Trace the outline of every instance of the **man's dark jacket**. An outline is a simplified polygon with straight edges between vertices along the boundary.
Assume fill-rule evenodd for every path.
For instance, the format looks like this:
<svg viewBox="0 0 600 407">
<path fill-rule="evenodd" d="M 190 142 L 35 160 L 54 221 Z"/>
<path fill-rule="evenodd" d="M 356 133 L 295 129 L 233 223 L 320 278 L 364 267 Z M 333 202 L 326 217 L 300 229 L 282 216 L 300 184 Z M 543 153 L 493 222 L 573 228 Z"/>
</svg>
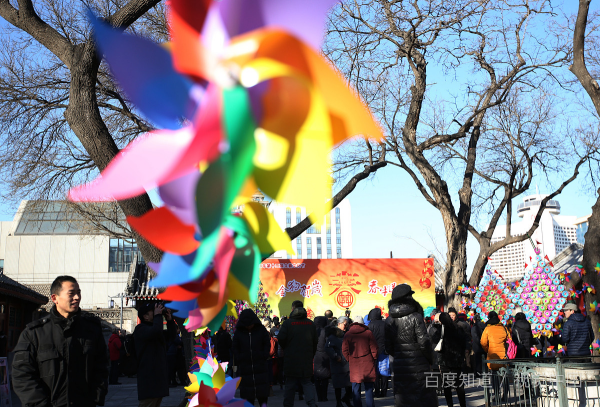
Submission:
<svg viewBox="0 0 600 407">
<path fill-rule="evenodd" d="M 304 308 L 300 307 L 294 309 L 291 313 L 289 318 L 282 323 L 278 337 L 279 345 L 285 350 L 284 367 L 284 375 L 290 377 L 303 377 L 310 378 L 313 373 L 313 359 L 317 349 L 317 339 L 316 328 L 312 321 L 307 318 L 307 313 Z"/>
<path fill-rule="evenodd" d="M 166 345 L 174 335 L 176 329 L 173 321 L 167 321 L 167 332 L 163 331 L 163 319 L 161 314 L 154 316 L 153 322 L 141 322 L 135 329 L 133 334 L 138 365 L 137 374 L 137 380 L 138 400 L 167 397 L 169 394 L 169 374 L 166 351 Z"/>
<path fill-rule="evenodd" d="M 381 309 L 375 308 L 370 311 L 368 315 L 369 323 L 368 328 L 372 333 L 374 337 L 377 344 L 378 350 L 378 356 L 385 355 L 385 321 L 383 321 L 382 316 Z"/>
<path fill-rule="evenodd" d="M 53 307 L 49 315 L 28 324 L 22 333 L 14 350 L 15 354 L 12 366 L 13 387 L 24 407 L 71 407 L 103 405 L 107 391 L 108 367 L 107 347 L 102 332 L 100 319 L 90 314 L 79 311 L 73 316 L 66 319 Z"/>
<path fill-rule="evenodd" d="M 594 334 L 590 320 L 580 313 L 574 313 L 564 324 L 562 334 L 562 338 L 566 344 L 567 348 L 566 352 L 568 356 L 589 356 L 590 352 L 589 347 L 594 339 Z"/>
</svg>

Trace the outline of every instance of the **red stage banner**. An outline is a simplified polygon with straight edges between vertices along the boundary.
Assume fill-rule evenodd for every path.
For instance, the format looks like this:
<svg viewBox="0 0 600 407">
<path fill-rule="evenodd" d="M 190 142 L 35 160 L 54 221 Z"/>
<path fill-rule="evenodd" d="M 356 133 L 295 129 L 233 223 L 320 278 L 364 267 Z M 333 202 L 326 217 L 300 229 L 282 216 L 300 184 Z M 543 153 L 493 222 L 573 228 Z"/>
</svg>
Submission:
<svg viewBox="0 0 600 407">
<path fill-rule="evenodd" d="M 335 317 L 342 316 L 347 309 L 351 311 L 352 316 L 364 316 L 375 307 L 381 308 L 384 316 L 388 316 L 388 302 L 391 298 L 391 292 L 395 286 L 404 283 L 409 284 L 415 292 L 413 296 L 424 309 L 435 304 L 434 270 L 433 259 L 429 258 L 418 259 L 296 259 L 289 260 L 267 259 L 261 265 L 260 279 L 273 314 L 278 316 L 289 315 L 293 300 L 302 300 L 310 318 L 321 315 L 328 309 L 332 310 Z"/>
</svg>

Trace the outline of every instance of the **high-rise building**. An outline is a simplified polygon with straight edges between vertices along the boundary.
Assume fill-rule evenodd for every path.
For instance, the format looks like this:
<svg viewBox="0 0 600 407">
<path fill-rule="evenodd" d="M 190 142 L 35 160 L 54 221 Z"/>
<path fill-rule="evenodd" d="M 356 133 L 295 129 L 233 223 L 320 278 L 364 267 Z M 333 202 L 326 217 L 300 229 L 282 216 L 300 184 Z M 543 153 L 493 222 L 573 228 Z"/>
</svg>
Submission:
<svg viewBox="0 0 600 407">
<path fill-rule="evenodd" d="M 589 223 L 589 219 L 591 216 L 591 214 L 586 216 L 579 218 L 575 221 L 577 242 L 581 244 L 585 244 L 585 235 L 588 230 Z"/>
<path fill-rule="evenodd" d="M 559 253 L 573 243 L 577 242 L 577 217 L 560 215 L 560 203 L 556 200 L 549 200 L 542 214 L 538 228 L 530 237 L 540 248 L 543 254 L 552 259 Z M 531 258 L 536 257 L 529 239 L 509 245 L 495 252 L 491 257 L 490 265 L 507 281 L 515 281 L 523 277 L 527 265 L 531 265 Z M 520 236 L 526 233 L 532 225 L 541 203 L 545 195 L 536 194 L 525 197 L 522 203 L 518 205 L 517 213 L 522 221 L 511 224 L 511 236 Z M 497 225 L 492 238 L 492 244 L 502 240 L 506 237 L 506 225 Z"/>
<path fill-rule="evenodd" d="M 292 247 L 296 254 L 292 256 L 284 251 L 278 251 L 271 257 L 285 259 L 331 259 L 352 258 L 351 208 L 348 200 L 344 199 L 338 206 L 330 211 L 321 221 L 314 224 L 297 238 L 292 240 Z M 306 208 L 272 201 L 268 205 L 269 212 L 273 215 L 280 226 L 284 230 L 301 222 L 307 215 Z"/>
</svg>

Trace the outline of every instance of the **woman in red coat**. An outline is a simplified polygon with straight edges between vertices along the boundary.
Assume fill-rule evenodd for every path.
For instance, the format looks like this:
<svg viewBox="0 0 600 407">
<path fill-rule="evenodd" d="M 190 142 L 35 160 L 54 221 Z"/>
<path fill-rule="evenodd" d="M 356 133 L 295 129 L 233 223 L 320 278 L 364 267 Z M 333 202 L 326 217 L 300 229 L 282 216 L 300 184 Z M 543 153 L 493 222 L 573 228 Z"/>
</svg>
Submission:
<svg viewBox="0 0 600 407">
<path fill-rule="evenodd" d="M 110 357 L 111 367 L 110 366 L 109 384 L 117 385 L 122 384 L 118 382 L 119 370 L 120 348 L 121 350 L 122 344 L 119 335 L 119 331 L 114 329 L 113 333 L 109 339 L 108 345 Z"/>
<path fill-rule="evenodd" d="M 359 316 L 355 320 L 351 325 L 344 337 L 342 348 L 342 352 L 344 356 L 349 363 L 350 373 L 350 380 L 352 384 L 353 399 L 354 407 L 362 407 L 360 388 L 364 382 L 365 390 L 366 407 L 374 407 L 373 389 L 376 376 L 375 364 L 377 360 L 377 345 L 374 337 L 372 333 L 364 323 L 363 318 Z"/>
</svg>

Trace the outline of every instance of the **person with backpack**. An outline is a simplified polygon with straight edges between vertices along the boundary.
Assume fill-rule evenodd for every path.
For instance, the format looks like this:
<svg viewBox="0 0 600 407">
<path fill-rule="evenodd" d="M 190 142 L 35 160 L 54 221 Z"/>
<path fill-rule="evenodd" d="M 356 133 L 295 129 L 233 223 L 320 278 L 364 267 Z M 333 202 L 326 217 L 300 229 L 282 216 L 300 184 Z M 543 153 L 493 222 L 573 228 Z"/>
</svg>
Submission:
<svg viewBox="0 0 600 407">
<path fill-rule="evenodd" d="M 507 328 L 501 322 L 495 310 L 488 313 L 488 319 L 480 341 L 483 349 L 487 354 L 488 360 L 501 359 L 507 358 L 507 348 L 506 350 L 507 341 L 510 337 Z M 503 365 L 499 364 L 488 363 L 488 367 L 492 372 L 492 379 L 494 391 L 497 398 L 501 395 L 503 400 L 506 400 L 508 396 L 508 381 L 503 380 L 503 390 L 501 393 L 499 386 L 500 382 L 498 377 L 497 372 Z"/>
<path fill-rule="evenodd" d="M 534 340 L 531 329 L 531 326 L 523 312 L 520 312 L 515 315 L 512 330 L 512 339 L 517 347 L 517 351 L 516 358 L 530 358 L 532 357 L 530 349 L 534 346 Z"/>
<path fill-rule="evenodd" d="M 466 407 L 466 400 L 463 380 L 461 380 L 461 373 L 463 373 L 463 367 L 467 345 L 466 335 L 462 328 L 456 325 L 448 313 L 444 312 L 439 315 L 439 320 L 442 327 L 440 358 L 440 365 L 444 394 L 448 407 L 453 407 L 452 388 L 456 390 L 460 406 Z"/>
<path fill-rule="evenodd" d="M 374 308 L 369 312 L 368 317 L 370 321 L 368 326 L 374 337 L 377 344 L 378 354 L 376 368 L 376 378 L 374 392 L 374 397 L 386 397 L 387 395 L 389 373 L 389 356 L 385 350 L 385 322 L 382 318 L 382 313 L 380 308 Z"/>
</svg>

